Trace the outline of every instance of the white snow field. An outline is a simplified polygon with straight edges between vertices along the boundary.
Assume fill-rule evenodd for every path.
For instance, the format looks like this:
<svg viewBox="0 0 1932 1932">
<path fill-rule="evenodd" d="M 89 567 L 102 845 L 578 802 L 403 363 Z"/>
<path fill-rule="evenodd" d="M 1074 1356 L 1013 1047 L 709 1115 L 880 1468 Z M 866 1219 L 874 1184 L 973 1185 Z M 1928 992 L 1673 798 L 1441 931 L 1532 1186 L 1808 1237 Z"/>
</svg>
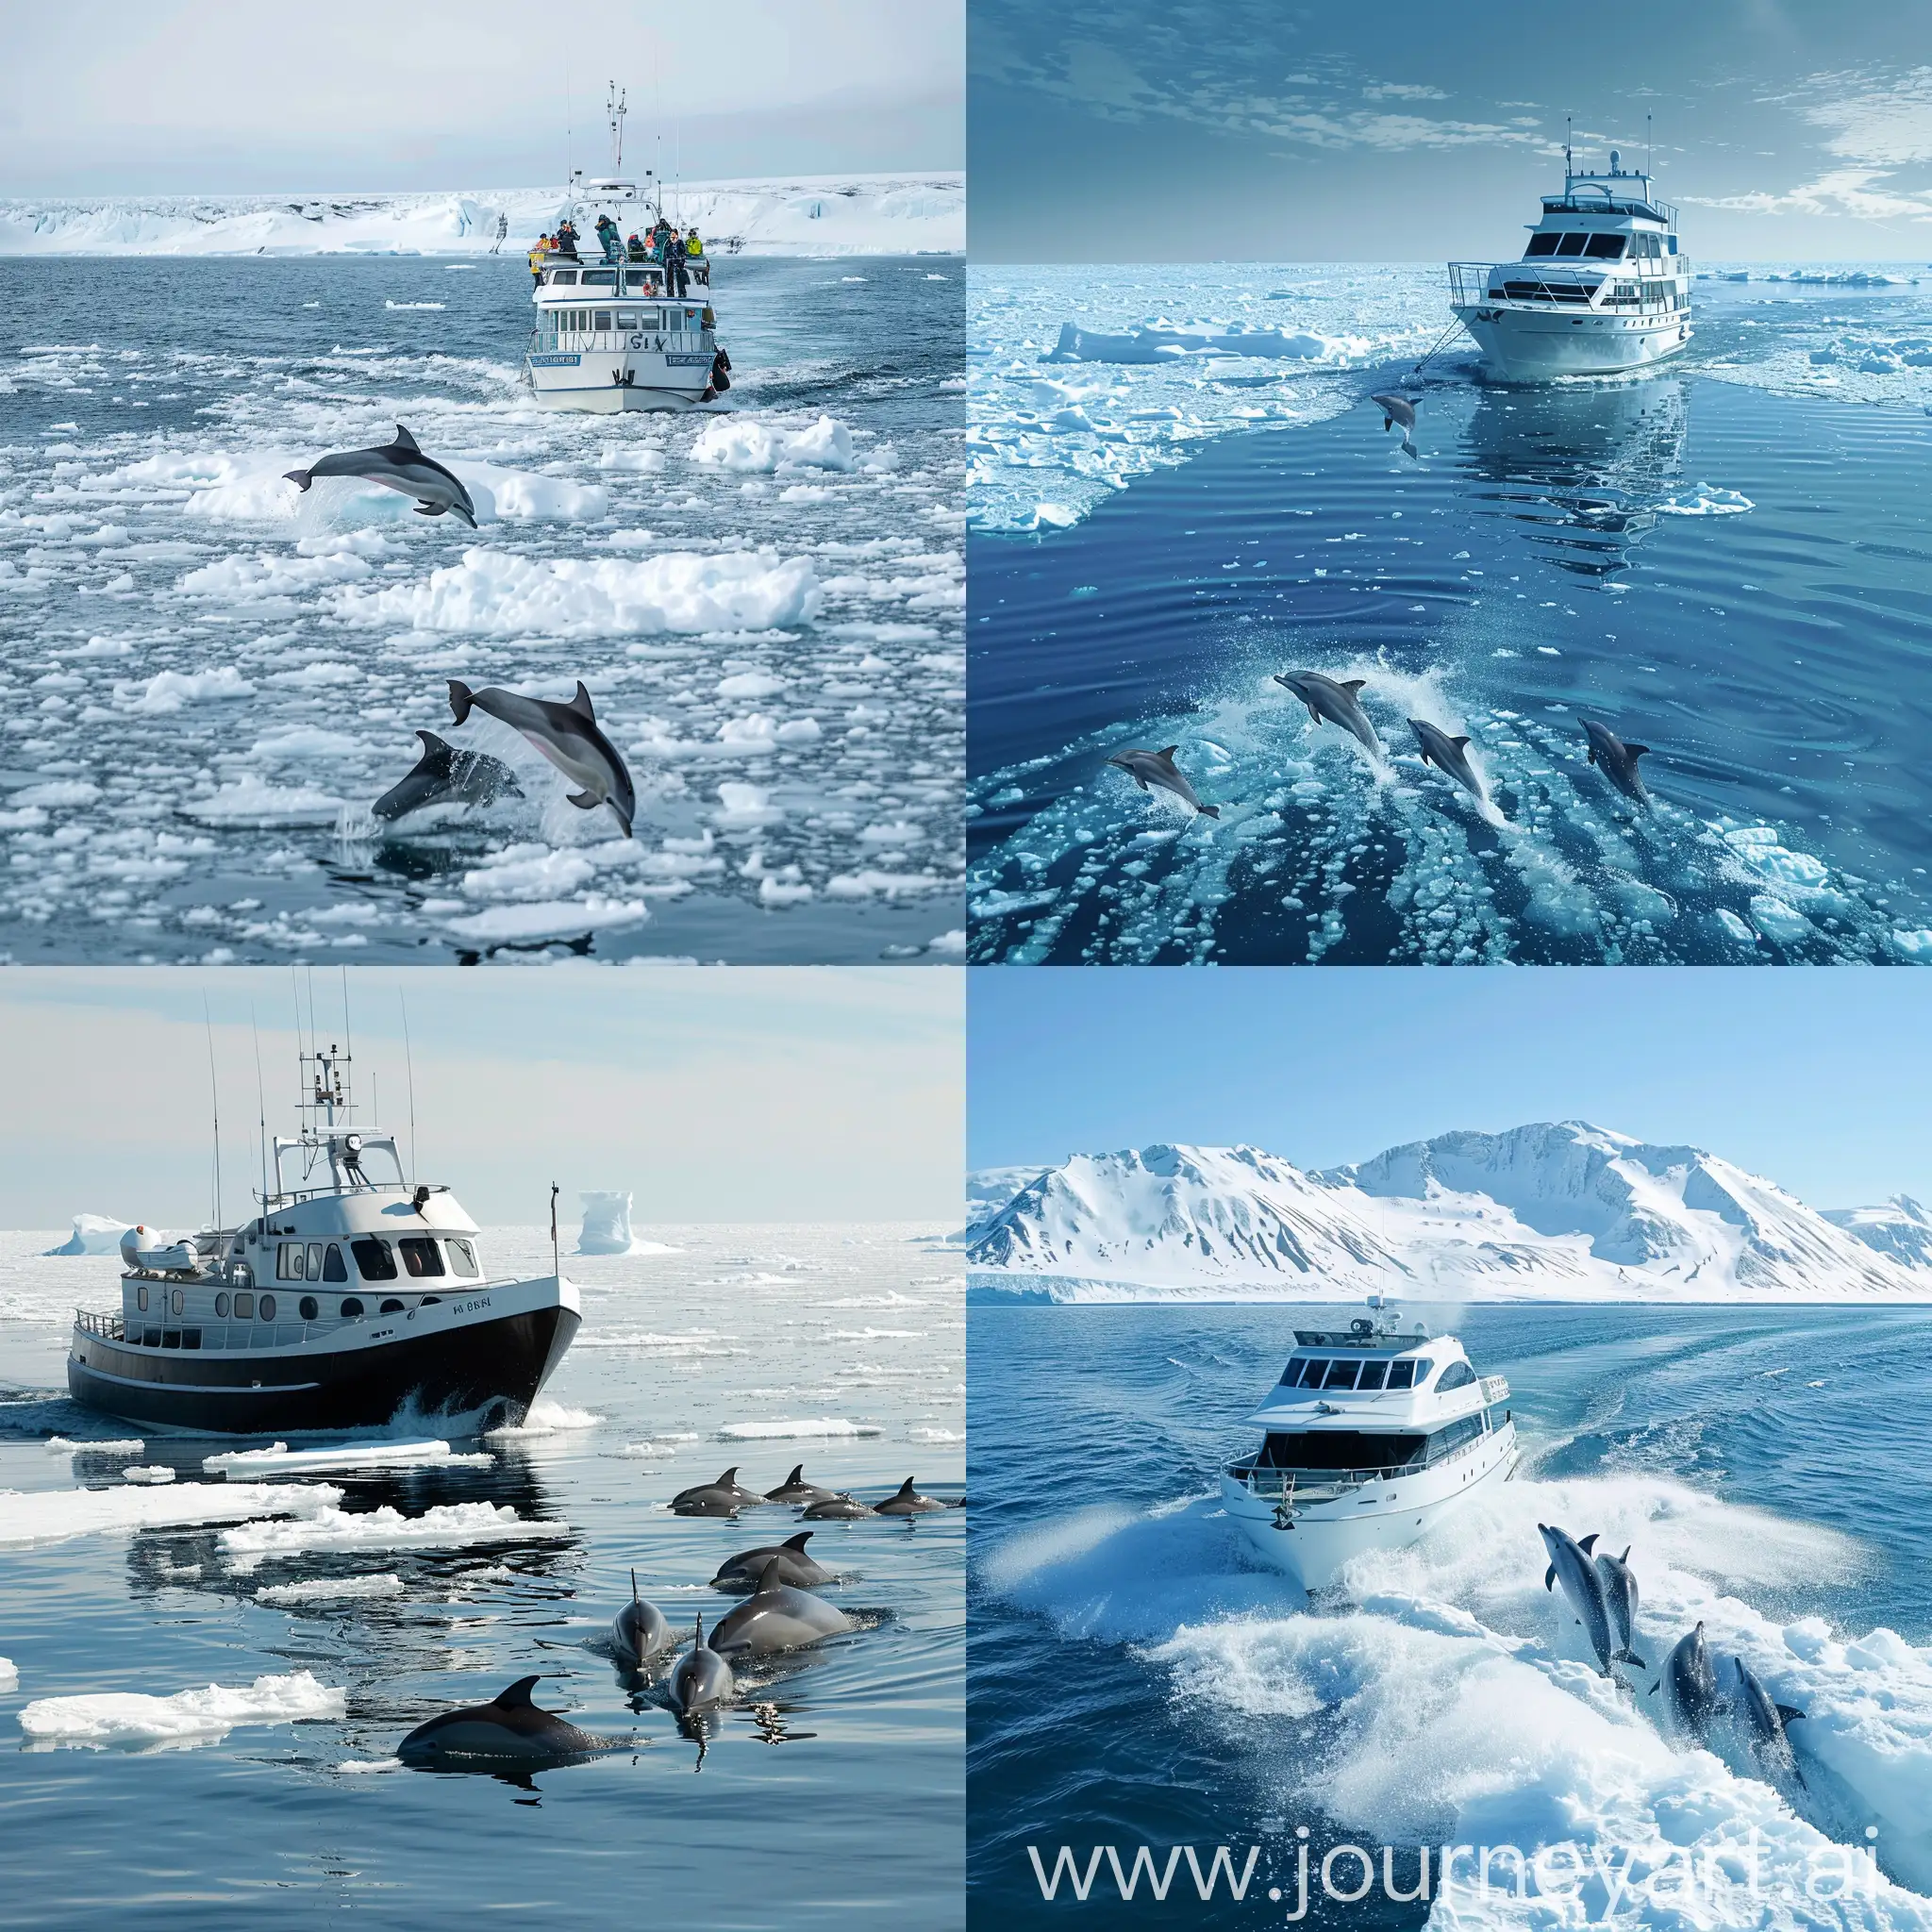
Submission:
<svg viewBox="0 0 1932 1932">
<path fill-rule="evenodd" d="M 1257 1149 L 1167 1146 L 1076 1157 L 1043 1172 L 1006 1168 L 976 1178 L 977 1214 L 968 1256 L 974 1292 L 1021 1291 L 1068 1301 L 1175 1298 L 1337 1301 L 1377 1292 L 1424 1300 L 1774 1301 L 1932 1300 L 1932 1265 L 1894 1238 L 1905 1209 L 1815 1211 L 1770 1182 L 1692 1146 L 1660 1146 L 1576 1122 L 1528 1125 L 1502 1133 L 1449 1133 L 1341 1168 L 1309 1172 Z"/>
<path fill-rule="evenodd" d="M 508 222 L 504 249 L 516 254 L 558 224 L 563 204 L 558 190 L 539 188 L 475 192 L 333 195 L 0 199 L 0 254 L 309 255 L 328 253 L 466 255 L 487 254 L 495 239 L 499 213 Z M 680 184 L 674 192 L 681 227 L 697 226 L 713 251 L 798 255 L 962 253 L 965 246 L 965 184 L 961 174 L 825 176 Z"/>
</svg>

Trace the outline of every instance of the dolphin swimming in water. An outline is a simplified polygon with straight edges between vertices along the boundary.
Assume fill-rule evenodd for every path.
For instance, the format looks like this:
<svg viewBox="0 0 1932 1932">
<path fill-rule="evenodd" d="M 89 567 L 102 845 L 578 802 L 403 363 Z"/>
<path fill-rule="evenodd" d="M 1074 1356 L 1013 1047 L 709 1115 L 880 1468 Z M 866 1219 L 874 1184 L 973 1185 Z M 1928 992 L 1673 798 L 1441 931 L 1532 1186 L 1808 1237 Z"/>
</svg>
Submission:
<svg viewBox="0 0 1932 1932">
<path fill-rule="evenodd" d="M 756 1656 L 806 1646 L 852 1628 L 851 1621 L 828 1602 L 781 1581 L 782 1560 L 774 1556 L 766 1561 L 754 1593 L 735 1607 L 713 1627 L 712 1645 L 722 1653 L 744 1652 Z"/>
<path fill-rule="evenodd" d="M 1706 1642 L 1704 1623 L 1699 1620 L 1692 1631 L 1681 1639 L 1667 1657 L 1658 1685 L 1652 1686 L 1652 1695 L 1661 1688 L 1674 1728 L 1702 1743 L 1707 1740 L 1712 1723 L 1725 1707 Z"/>
<path fill-rule="evenodd" d="M 392 444 L 328 455 L 308 469 L 285 473 L 305 493 L 316 478 L 345 476 L 370 481 L 415 498 L 418 513 L 430 517 L 452 513 L 473 529 L 476 526 L 475 506 L 465 486 L 445 467 L 424 454 L 408 429 L 399 424 Z"/>
<path fill-rule="evenodd" d="M 1785 1726 L 1807 1716 L 1802 1710 L 1772 1701 L 1760 1681 L 1740 1657 L 1732 1658 L 1739 1684 L 1738 1711 L 1753 1755 L 1763 1768 L 1774 1775 L 1790 1774 L 1801 1787 L 1806 1784 Z"/>
<path fill-rule="evenodd" d="M 1374 726 L 1358 701 L 1357 693 L 1364 688 L 1366 679 L 1338 681 L 1317 672 L 1307 670 L 1274 675 L 1274 681 L 1292 692 L 1306 706 L 1313 724 L 1332 723 L 1357 739 L 1378 762 L 1386 762 L 1386 755 Z"/>
<path fill-rule="evenodd" d="M 1414 405 L 1406 398 L 1391 393 L 1374 393 L 1369 399 L 1381 408 L 1385 416 L 1385 432 L 1399 424 L 1403 428 L 1402 449 L 1413 459 L 1418 454 L 1412 439 L 1417 417 Z"/>
<path fill-rule="evenodd" d="M 434 804 L 486 805 L 500 797 L 523 797 L 514 771 L 501 761 L 483 753 L 456 747 L 427 729 L 415 732 L 425 749 L 415 767 L 370 808 L 375 817 L 392 821 Z"/>
<path fill-rule="evenodd" d="M 1646 809 L 1651 803 L 1636 761 L 1651 750 L 1645 745 L 1622 741 L 1607 725 L 1589 719 L 1581 719 L 1589 742 L 1588 761 L 1601 770 L 1613 786 Z"/>
<path fill-rule="evenodd" d="M 1596 1540 L 1594 1532 L 1578 1543 L 1558 1527 L 1538 1524 L 1550 1562 L 1544 1580 L 1548 1591 L 1560 1579 L 1567 1601 L 1575 1611 L 1597 1658 L 1601 1674 L 1612 1678 L 1613 1641 L 1602 1578 L 1590 1557 L 1590 1547 Z"/>
<path fill-rule="evenodd" d="M 1163 789 L 1178 796 L 1198 814 L 1219 819 L 1220 808 L 1201 803 L 1187 777 L 1174 766 L 1174 754 L 1178 746 L 1171 745 L 1157 751 L 1130 748 L 1110 756 L 1106 762 L 1127 773 L 1143 791 L 1153 788 Z"/>
<path fill-rule="evenodd" d="M 836 1493 L 807 1481 L 801 1464 L 795 1466 L 782 1484 L 765 1494 L 765 1502 L 784 1504 L 807 1504 L 826 1499 Z"/>
<path fill-rule="evenodd" d="M 670 1507 L 674 1512 L 683 1515 L 734 1515 L 740 1508 L 760 1505 L 766 1500 L 761 1494 L 745 1488 L 738 1482 L 738 1468 L 734 1465 L 713 1482 L 687 1489 L 674 1497 Z"/>
<path fill-rule="evenodd" d="M 451 679 L 448 688 L 455 724 L 463 724 L 474 708 L 518 731 L 581 790 L 569 795 L 569 802 L 585 810 L 608 803 L 628 839 L 636 811 L 635 787 L 624 759 L 596 724 L 591 699 L 584 684 L 578 680 L 574 697 L 566 705 L 538 700 L 495 686 L 475 691 L 460 680 Z"/>
<path fill-rule="evenodd" d="M 834 1576 L 805 1552 L 805 1544 L 813 1533 L 808 1530 L 798 1533 L 780 1545 L 763 1546 L 741 1553 L 723 1564 L 712 1580 L 712 1587 L 731 1593 L 756 1591 L 768 1564 L 775 1564 L 779 1582 L 804 1589 L 827 1582 Z"/>
<path fill-rule="evenodd" d="M 1640 1591 L 1634 1574 L 1628 1569 L 1629 1545 L 1620 1558 L 1601 1551 L 1592 1557 L 1601 1582 L 1611 1626 L 1618 1647 L 1613 1651 L 1611 1660 L 1627 1662 L 1647 1670 L 1648 1662 L 1632 1649 Z"/>
<path fill-rule="evenodd" d="M 1454 782 L 1485 805 L 1490 803 L 1486 786 L 1466 753 L 1471 741 L 1467 735 L 1452 737 L 1425 720 L 1410 719 L 1408 723 L 1417 740 L 1424 762 L 1433 764 Z"/>
<path fill-rule="evenodd" d="M 696 1621 L 693 1647 L 678 1657 L 667 1682 L 667 1694 L 673 1706 L 681 1715 L 693 1715 L 726 1702 L 736 1693 L 735 1676 L 727 1661 L 706 1641 L 701 1614 Z"/>
<path fill-rule="evenodd" d="M 908 1477 L 896 1494 L 874 1507 L 876 1514 L 905 1516 L 941 1510 L 949 1507 L 942 1502 L 915 1491 L 913 1477 Z"/>
<path fill-rule="evenodd" d="M 397 1747 L 397 1756 L 407 1762 L 432 1764 L 448 1759 L 554 1762 L 590 1755 L 604 1748 L 599 1740 L 567 1722 L 559 1714 L 537 1708 L 530 1693 L 540 1678 L 535 1674 L 519 1679 L 488 1704 L 458 1708 L 434 1717 L 413 1730 Z"/>
<path fill-rule="evenodd" d="M 802 1513 L 806 1522 L 858 1519 L 874 1514 L 872 1507 L 845 1493 L 840 1492 L 811 1504 Z"/>
<path fill-rule="evenodd" d="M 611 1630 L 611 1642 L 620 1661 L 634 1667 L 641 1664 L 675 1641 L 669 1624 L 660 1611 L 639 1596 L 634 1568 L 631 1573 L 633 1598 L 614 1618 Z"/>
</svg>

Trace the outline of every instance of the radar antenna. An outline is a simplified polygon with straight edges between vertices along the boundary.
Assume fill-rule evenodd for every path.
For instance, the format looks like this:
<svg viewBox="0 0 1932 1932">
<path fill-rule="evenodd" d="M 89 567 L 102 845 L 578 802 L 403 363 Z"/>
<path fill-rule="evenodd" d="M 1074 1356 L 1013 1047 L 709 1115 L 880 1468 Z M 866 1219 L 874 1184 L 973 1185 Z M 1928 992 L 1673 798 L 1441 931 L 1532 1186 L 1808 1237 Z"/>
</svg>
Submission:
<svg viewBox="0 0 1932 1932">
<path fill-rule="evenodd" d="M 626 114 L 626 90 L 621 89 L 613 80 L 608 84 L 607 102 L 607 114 L 612 143 L 612 178 L 622 177 L 622 151 L 624 125 Z"/>
</svg>

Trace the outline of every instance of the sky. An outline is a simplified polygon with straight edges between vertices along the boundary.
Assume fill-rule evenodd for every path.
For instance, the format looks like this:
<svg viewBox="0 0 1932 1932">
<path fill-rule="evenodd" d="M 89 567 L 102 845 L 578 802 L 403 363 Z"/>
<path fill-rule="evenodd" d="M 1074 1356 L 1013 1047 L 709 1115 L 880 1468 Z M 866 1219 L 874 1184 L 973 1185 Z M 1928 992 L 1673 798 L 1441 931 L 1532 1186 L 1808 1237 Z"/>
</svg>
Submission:
<svg viewBox="0 0 1932 1932">
<path fill-rule="evenodd" d="M 957 169 L 963 165 L 963 0 L 720 0 L 685 9 L 615 0 L 566 24 L 515 0 L 333 1 L 325 9 L 294 10 L 237 0 L 74 0 L 64 7 L 8 6 L 0 70 L 0 195 L 173 194 L 506 188 L 563 181 L 568 158 L 601 173 L 609 149 L 603 110 L 607 79 L 629 88 L 626 162 L 645 166 L 661 130 L 663 171 L 691 180 L 856 172 Z"/>
<path fill-rule="evenodd" d="M 1574 114 L 1578 151 L 1599 167 L 1615 142 L 1627 167 L 1642 163 L 1647 112 L 1656 125 L 1656 192 L 1680 205 L 1685 246 L 1694 259 L 1932 259 L 1932 10 L 1920 0 L 1633 0 L 1585 12 L 1519 0 L 1471 7 L 1382 0 L 1372 6 L 1305 6 L 1274 0 L 1078 0 L 1048 8 L 1024 0 L 972 0 L 969 29 L 970 253 L 979 261 L 1514 259 L 1541 193 L 1560 191 L 1565 114 Z"/>
<path fill-rule="evenodd" d="M 575 1228 L 580 1190 L 631 1189 L 634 1223 L 908 1220 L 957 1224 L 961 1197 L 962 975 L 926 968 L 796 968 L 533 973 L 358 968 L 347 975 L 358 1123 L 394 1132 L 407 1154 L 412 1067 L 419 1177 L 449 1185 L 481 1224 L 541 1224 L 552 1180 L 560 1184 L 559 1226 Z M 62 1229 L 78 1211 L 127 1217 L 165 1228 L 199 1224 L 210 1208 L 210 1011 L 228 1220 L 245 1213 L 257 1169 L 256 1018 L 270 1136 L 295 1130 L 295 999 L 325 1042 L 344 1038 L 341 973 L 94 968 L 81 974 L 18 969 L 0 975 L 0 1058 L 8 1092 L 0 1115 L 0 1227 Z"/>
<path fill-rule="evenodd" d="M 1572 1118 L 1668 1145 L 1693 1144 L 1776 1182 L 1814 1208 L 1871 1205 L 1902 1191 L 1932 1202 L 1932 974 L 1798 967 L 1774 970 L 1705 968 L 1497 969 L 983 969 L 973 974 L 969 998 L 969 1153 L 974 1167 L 1055 1163 L 1068 1156 L 1160 1143 L 1252 1144 L 1308 1169 L 1338 1165 L 1452 1129 L 1497 1130 Z"/>
</svg>

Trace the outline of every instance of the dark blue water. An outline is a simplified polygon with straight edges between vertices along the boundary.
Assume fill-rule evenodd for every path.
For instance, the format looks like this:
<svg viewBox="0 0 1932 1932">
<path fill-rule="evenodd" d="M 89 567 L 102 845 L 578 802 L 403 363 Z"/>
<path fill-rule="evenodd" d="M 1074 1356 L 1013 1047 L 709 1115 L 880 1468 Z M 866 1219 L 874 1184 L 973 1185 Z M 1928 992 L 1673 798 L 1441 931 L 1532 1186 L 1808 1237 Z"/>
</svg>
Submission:
<svg viewBox="0 0 1932 1932">
<path fill-rule="evenodd" d="M 1767 1633 L 1808 1616 L 1843 1634 L 1888 1626 L 1913 1646 L 1932 1640 L 1932 1519 L 1913 1473 L 1931 1418 L 1924 1311 L 1476 1307 L 1455 1323 L 1480 1369 L 1507 1375 L 1527 1464 L 1476 1547 L 1440 1554 L 1420 1571 L 1395 1562 L 1319 1611 L 1277 1575 L 1250 1567 L 1212 1502 L 1217 1472 L 1291 1347 L 1297 1311 L 1282 1307 L 1018 1307 L 974 1303 L 970 1341 L 969 1874 L 975 1923 L 1045 1924 L 1071 1906 L 1043 1907 L 1025 1847 L 1119 1848 L 1263 1844 L 1262 1875 L 1242 1906 L 1202 1907 L 1184 1872 L 1167 1909 L 1184 1924 L 1280 1924 L 1264 1894 L 1307 1825 L 1316 1852 L 1340 1841 L 1412 1847 L 1435 1835 L 1511 1829 L 1536 1841 L 1591 1833 L 1591 1790 L 1669 1814 L 1668 1769 L 1624 1785 L 1613 1768 L 1649 1731 L 1608 1730 L 1611 1750 L 1564 1735 L 1590 1674 L 1491 1678 L 1494 1649 L 1540 1658 L 1553 1640 L 1533 1524 L 1541 1512 L 1631 1512 L 1613 1547 L 1631 1540 L 1657 1656 L 1676 1636 L 1674 1591 L 1701 1566 L 1722 1590 L 1710 1613 Z M 1837 1790 L 1814 1768 L 1813 1823 L 1852 1842 L 1882 1796 Z M 1426 1912 L 1380 1901 L 1342 1910 L 1317 1900 L 1307 1924 L 1417 1925 Z M 1884 1863 L 1924 1883 L 1932 1857 L 1921 1812 L 1916 1844 L 1887 1828 Z M 1153 1906 L 1123 1907 L 1105 1875 L 1083 1916 L 1125 1924 Z M 1721 1772 L 1694 1837 L 1751 1788 Z M 1898 1685 L 1901 1707 L 1923 1698 L 1924 1649 Z M 1912 1789 L 1924 1761 L 1905 1756 L 1878 1789 Z M 1413 1883 L 1413 1849 L 1397 1858 L 1397 1886 Z M 1921 1923 L 1922 1900 L 1899 1902 L 1900 1923 Z"/>
<path fill-rule="evenodd" d="M 1457 372 L 1431 380 L 1421 408 L 1421 462 L 1402 459 L 1367 406 L 1317 425 L 1229 435 L 1108 499 L 1073 530 L 1034 538 L 974 536 L 970 552 L 972 958 L 1031 962 L 1882 962 L 1927 957 L 1931 688 L 1924 665 L 1932 566 L 1922 482 L 1932 428 L 1921 414 L 1764 391 L 1683 369 L 1635 381 L 1506 391 Z M 1354 741 L 1308 717 L 1270 674 L 1301 667 L 1367 681 L 1362 700 L 1395 763 L 1378 778 Z M 1411 715 L 1471 737 L 1498 810 L 1489 815 L 1414 758 Z M 1194 818 L 1104 764 L 1111 749 L 1168 745 L 1221 822 Z M 1641 814 L 1585 761 L 1584 716 L 1652 748 L 1642 766 L 1657 809 Z M 1700 325 L 1701 357 L 1745 338 L 1736 314 Z"/>
</svg>

